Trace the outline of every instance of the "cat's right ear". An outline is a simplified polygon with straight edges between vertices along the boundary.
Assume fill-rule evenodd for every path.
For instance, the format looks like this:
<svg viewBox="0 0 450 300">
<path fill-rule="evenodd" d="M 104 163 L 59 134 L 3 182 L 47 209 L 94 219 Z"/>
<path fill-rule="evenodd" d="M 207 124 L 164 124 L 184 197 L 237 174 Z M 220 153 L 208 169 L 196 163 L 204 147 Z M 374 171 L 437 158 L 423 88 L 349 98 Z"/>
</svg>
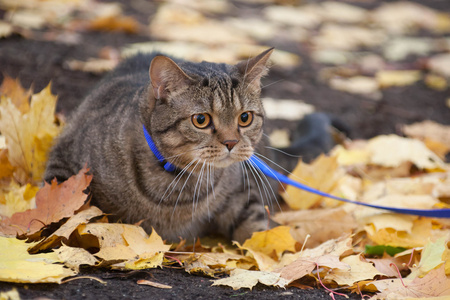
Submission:
<svg viewBox="0 0 450 300">
<path fill-rule="evenodd" d="M 165 56 L 155 56 L 152 61 L 149 69 L 149 73 L 155 99 L 167 99 L 168 95 L 173 92 L 186 88 L 192 79 L 171 59 Z"/>
</svg>

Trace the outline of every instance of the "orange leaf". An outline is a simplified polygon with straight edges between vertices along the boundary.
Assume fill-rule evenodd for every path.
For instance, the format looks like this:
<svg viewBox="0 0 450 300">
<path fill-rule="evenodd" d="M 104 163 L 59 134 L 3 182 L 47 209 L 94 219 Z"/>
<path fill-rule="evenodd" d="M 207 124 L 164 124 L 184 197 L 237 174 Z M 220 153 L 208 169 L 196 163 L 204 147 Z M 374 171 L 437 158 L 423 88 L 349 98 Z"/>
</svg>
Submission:
<svg viewBox="0 0 450 300">
<path fill-rule="evenodd" d="M 58 185 L 55 179 L 51 184 L 45 183 L 45 185 L 36 195 L 36 208 L 22 212 L 16 213 L 10 218 L 3 218 L 0 224 L 0 234 L 12 236 L 19 234 L 32 234 L 38 231 L 43 227 L 52 223 L 71 216 L 83 205 L 88 195 L 82 192 L 88 187 L 92 179 L 92 175 L 85 174 L 89 171 L 85 166 L 77 175 L 71 177 L 66 181 Z"/>
</svg>

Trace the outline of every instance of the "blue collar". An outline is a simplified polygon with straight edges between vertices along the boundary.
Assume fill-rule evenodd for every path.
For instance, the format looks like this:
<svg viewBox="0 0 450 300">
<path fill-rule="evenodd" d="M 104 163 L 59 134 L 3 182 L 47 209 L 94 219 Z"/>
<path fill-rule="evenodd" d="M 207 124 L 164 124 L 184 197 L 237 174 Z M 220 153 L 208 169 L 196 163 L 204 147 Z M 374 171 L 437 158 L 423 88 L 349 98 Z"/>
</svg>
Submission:
<svg viewBox="0 0 450 300">
<path fill-rule="evenodd" d="M 176 167 L 172 164 L 171 163 L 166 161 L 163 155 L 161 154 L 156 146 L 153 141 L 144 124 L 143 127 L 143 131 L 148 145 L 160 163 L 164 164 L 164 169 L 169 172 L 174 172 L 176 169 Z"/>
<path fill-rule="evenodd" d="M 420 216 L 443 218 L 450 218 L 450 209 L 431 209 L 427 210 L 402 208 L 383 206 L 351 200 L 329 194 L 315 189 L 294 180 L 274 170 L 259 158 L 254 155 L 253 154 L 247 162 L 248 163 L 265 175 L 278 181 L 278 182 L 288 184 L 308 192 L 340 201 L 374 208 L 387 210 L 398 213 Z M 143 124 L 143 129 L 146 140 L 150 148 L 158 160 L 164 165 L 164 169 L 169 172 L 174 172 L 177 168 L 172 164 L 166 161 L 162 154 L 158 150 L 151 137 Z"/>
</svg>

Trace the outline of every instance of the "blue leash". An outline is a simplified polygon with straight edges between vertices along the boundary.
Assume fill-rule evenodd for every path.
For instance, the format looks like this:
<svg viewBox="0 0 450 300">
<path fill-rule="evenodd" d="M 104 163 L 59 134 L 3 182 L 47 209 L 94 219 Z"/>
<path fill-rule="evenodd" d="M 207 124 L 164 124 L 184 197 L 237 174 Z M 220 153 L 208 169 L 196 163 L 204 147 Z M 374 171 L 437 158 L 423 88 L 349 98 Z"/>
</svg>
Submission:
<svg viewBox="0 0 450 300">
<path fill-rule="evenodd" d="M 379 209 L 391 211 L 396 213 L 420 216 L 442 218 L 450 218 L 450 209 L 437 209 L 429 210 L 400 208 L 376 205 L 362 202 L 354 201 L 329 194 L 310 187 L 306 185 L 293 180 L 290 178 L 274 170 L 261 160 L 254 155 L 252 155 L 248 161 L 251 164 L 265 175 L 278 181 L 321 196 L 348 203 Z M 159 161 L 164 164 L 164 169 L 169 172 L 175 171 L 177 167 L 166 161 L 155 145 L 150 135 L 143 125 L 143 129 L 146 140 L 150 148 Z"/>
</svg>

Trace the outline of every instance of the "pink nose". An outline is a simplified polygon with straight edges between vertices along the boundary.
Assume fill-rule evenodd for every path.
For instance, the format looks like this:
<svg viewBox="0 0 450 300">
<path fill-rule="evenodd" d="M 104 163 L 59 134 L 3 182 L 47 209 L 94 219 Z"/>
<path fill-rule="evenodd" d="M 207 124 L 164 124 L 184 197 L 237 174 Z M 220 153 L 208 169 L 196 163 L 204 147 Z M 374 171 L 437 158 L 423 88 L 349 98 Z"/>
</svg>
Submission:
<svg viewBox="0 0 450 300">
<path fill-rule="evenodd" d="M 236 140 L 224 140 L 226 141 L 222 142 L 225 146 L 226 145 L 227 148 L 230 152 L 234 147 L 234 146 L 240 141 Z"/>
</svg>

